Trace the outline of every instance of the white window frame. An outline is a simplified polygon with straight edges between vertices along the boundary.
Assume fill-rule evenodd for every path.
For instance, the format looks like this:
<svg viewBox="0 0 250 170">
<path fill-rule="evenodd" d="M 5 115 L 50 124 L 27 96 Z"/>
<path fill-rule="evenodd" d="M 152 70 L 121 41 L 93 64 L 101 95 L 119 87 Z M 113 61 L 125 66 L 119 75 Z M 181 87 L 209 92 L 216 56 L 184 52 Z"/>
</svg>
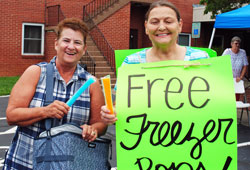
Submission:
<svg viewBox="0 0 250 170">
<path fill-rule="evenodd" d="M 21 50 L 22 55 L 44 55 L 44 24 L 32 23 L 23 23 L 22 26 L 22 50 L 21 48 L 22 52 Z M 41 52 L 39 53 L 24 53 L 24 37 L 25 29 L 24 31 L 26 25 L 30 26 L 28 25 L 33 26 L 41 26 L 41 30 L 42 28 L 41 33 Z"/>
<path fill-rule="evenodd" d="M 188 35 L 189 36 L 188 39 L 189 39 L 188 42 L 189 40 L 188 46 L 191 46 L 191 34 L 185 33 L 179 33 L 178 40 L 179 43 L 179 36 L 182 35 Z"/>
</svg>

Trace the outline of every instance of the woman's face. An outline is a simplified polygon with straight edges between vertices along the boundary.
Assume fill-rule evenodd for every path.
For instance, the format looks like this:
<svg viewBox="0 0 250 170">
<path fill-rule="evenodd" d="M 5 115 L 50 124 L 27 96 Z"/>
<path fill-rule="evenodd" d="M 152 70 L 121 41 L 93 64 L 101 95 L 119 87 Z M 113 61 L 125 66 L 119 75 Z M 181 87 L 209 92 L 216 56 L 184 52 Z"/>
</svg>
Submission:
<svg viewBox="0 0 250 170">
<path fill-rule="evenodd" d="M 57 58 L 60 63 L 67 64 L 73 64 L 73 65 L 77 64 L 77 63 L 84 54 L 86 50 L 86 46 L 84 43 L 83 38 L 84 40 L 82 33 L 79 31 L 75 31 L 69 28 L 64 28 L 59 39 L 55 41 L 55 49 L 57 52 Z"/>
<path fill-rule="evenodd" d="M 232 49 L 236 51 L 239 51 L 240 47 L 240 42 L 239 41 L 235 41 L 231 43 Z"/>
<path fill-rule="evenodd" d="M 145 21 L 145 27 L 146 33 L 154 46 L 169 45 L 177 42 L 178 35 L 181 31 L 182 27 L 182 20 L 178 21 L 176 14 L 174 10 L 168 7 L 154 7 L 149 14 L 148 21 Z"/>
</svg>

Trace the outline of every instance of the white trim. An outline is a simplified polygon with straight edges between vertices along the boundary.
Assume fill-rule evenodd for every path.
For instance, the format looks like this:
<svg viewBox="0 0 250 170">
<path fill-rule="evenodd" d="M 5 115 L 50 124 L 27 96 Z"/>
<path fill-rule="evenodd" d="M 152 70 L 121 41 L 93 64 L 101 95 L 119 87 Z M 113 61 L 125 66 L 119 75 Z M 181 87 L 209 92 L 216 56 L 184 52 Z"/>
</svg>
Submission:
<svg viewBox="0 0 250 170">
<path fill-rule="evenodd" d="M 22 23 L 22 43 L 21 54 L 23 55 L 27 55 L 27 56 L 31 55 L 35 55 L 42 56 L 44 55 L 44 38 L 45 40 L 44 35 L 44 24 L 32 23 Z M 41 30 L 42 28 L 41 33 L 41 53 L 24 53 L 24 28 L 26 25 L 37 26 L 41 26 Z"/>
<path fill-rule="evenodd" d="M 0 159 L 0 167 L 3 167 L 4 159 Z"/>
<path fill-rule="evenodd" d="M 250 142 L 243 142 L 245 143 L 241 143 L 237 144 L 237 147 L 250 146 Z"/>
<path fill-rule="evenodd" d="M 0 117 L 0 120 L 6 120 L 6 117 Z"/>
<path fill-rule="evenodd" d="M 9 146 L 0 146 L 0 149 L 9 149 Z"/>
<path fill-rule="evenodd" d="M 15 132 L 17 128 L 17 126 L 16 126 L 14 127 L 13 127 L 10 129 L 4 132 L 0 132 L 0 135 L 11 134 L 15 133 Z"/>
<path fill-rule="evenodd" d="M 0 96 L 0 98 L 9 97 L 11 95 L 3 95 L 5 96 Z"/>
</svg>

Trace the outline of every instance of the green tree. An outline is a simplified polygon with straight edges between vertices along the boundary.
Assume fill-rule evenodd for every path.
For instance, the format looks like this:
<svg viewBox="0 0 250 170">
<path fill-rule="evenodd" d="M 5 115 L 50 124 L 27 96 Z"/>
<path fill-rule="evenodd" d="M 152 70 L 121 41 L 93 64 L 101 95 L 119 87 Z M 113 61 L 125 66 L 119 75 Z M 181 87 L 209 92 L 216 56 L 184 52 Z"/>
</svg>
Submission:
<svg viewBox="0 0 250 170">
<path fill-rule="evenodd" d="M 212 12 L 212 14 L 211 18 L 215 18 L 215 17 L 217 14 L 227 12 L 232 10 L 235 9 L 242 7 L 242 4 L 250 3 L 250 0 L 200 0 L 200 4 L 205 5 L 206 5 L 206 7 L 204 13 L 205 14 L 209 13 L 207 12 Z"/>
</svg>

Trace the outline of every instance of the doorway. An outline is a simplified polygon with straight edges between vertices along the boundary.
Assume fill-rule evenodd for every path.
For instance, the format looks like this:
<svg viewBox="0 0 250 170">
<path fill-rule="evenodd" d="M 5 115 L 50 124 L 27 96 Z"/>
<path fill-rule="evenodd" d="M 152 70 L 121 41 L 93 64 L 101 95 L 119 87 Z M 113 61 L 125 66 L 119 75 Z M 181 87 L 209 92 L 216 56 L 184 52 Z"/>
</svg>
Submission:
<svg viewBox="0 0 250 170">
<path fill-rule="evenodd" d="M 138 47 L 138 30 L 136 29 L 130 29 L 130 39 L 129 48 L 132 49 L 137 49 Z"/>
</svg>

